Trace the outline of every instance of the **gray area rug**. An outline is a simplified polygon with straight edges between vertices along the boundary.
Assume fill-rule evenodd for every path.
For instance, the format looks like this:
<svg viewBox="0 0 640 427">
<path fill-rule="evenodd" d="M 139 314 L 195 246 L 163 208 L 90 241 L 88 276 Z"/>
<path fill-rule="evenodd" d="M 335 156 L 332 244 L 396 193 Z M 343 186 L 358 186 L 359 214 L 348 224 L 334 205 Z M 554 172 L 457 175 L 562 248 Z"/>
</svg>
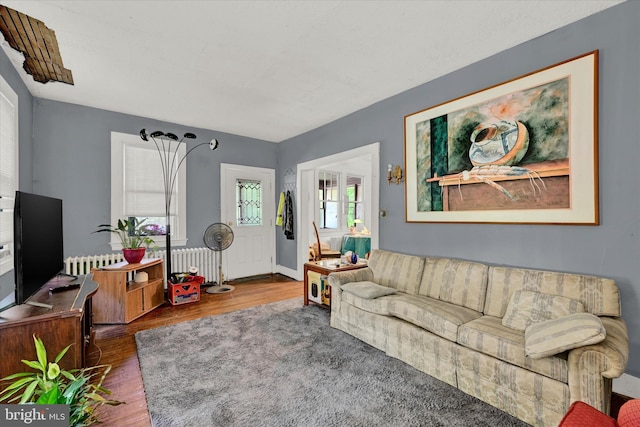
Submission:
<svg viewBox="0 0 640 427">
<path fill-rule="evenodd" d="M 316 306 L 303 307 L 302 300 L 297 298 L 221 315 L 208 317 L 136 333 L 136 341 L 148 406 L 154 426 L 445 426 L 514 426 L 521 427 L 527 424 L 405 364 L 345 333 L 329 326 L 329 310 Z"/>
</svg>

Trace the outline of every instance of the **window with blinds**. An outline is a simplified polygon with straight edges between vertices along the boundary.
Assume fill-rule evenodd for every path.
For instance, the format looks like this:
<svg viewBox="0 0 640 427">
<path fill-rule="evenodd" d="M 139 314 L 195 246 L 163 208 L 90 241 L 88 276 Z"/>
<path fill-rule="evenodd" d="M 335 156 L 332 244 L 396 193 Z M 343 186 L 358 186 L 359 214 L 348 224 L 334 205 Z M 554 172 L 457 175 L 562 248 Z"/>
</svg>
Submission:
<svg viewBox="0 0 640 427">
<path fill-rule="evenodd" d="M 18 98 L 16 93 L 11 89 L 6 81 L 0 75 L 0 197 L 0 275 L 13 269 L 14 244 L 13 233 L 13 212 L 15 192 L 18 188 Z"/>
<path fill-rule="evenodd" d="M 135 217 L 140 220 L 147 219 L 143 224 L 145 233 L 155 239 L 158 246 L 165 246 L 166 220 L 164 177 L 160 157 L 153 141 L 143 141 L 139 136 L 112 132 L 112 166 L 111 224 L 116 224 L 118 219 Z M 186 245 L 186 166 L 182 165 L 178 172 L 171 195 L 170 220 L 172 240 L 172 246 Z M 176 159 L 182 158 L 186 153 L 185 143 L 180 143 Z M 119 249 L 119 241 L 115 235 L 110 244 L 115 249 Z M 170 153 L 169 162 L 174 154 Z"/>
</svg>

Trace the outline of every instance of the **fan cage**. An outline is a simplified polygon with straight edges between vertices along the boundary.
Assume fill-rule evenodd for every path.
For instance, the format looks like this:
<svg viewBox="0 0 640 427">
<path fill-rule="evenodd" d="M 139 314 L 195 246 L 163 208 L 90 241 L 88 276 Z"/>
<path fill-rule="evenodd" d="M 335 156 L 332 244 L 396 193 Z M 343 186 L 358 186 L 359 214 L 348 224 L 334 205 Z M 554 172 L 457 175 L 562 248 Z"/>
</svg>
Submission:
<svg viewBox="0 0 640 427">
<path fill-rule="evenodd" d="M 222 252 L 232 244 L 234 237 L 233 230 L 227 224 L 221 223 L 214 223 L 206 229 L 203 237 L 203 241 L 208 248 L 218 253 L 217 262 L 217 273 L 216 282 L 207 289 L 206 293 L 222 293 L 231 291 L 235 289 L 232 285 L 223 285 L 224 279 L 224 275 L 222 269 Z"/>
</svg>

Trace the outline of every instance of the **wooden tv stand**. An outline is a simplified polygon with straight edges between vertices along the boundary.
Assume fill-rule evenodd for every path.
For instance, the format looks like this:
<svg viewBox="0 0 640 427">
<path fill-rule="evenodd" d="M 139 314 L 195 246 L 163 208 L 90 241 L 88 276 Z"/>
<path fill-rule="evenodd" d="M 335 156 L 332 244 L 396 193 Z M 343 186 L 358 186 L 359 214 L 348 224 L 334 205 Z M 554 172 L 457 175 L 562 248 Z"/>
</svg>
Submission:
<svg viewBox="0 0 640 427">
<path fill-rule="evenodd" d="M 133 264 L 122 262 L 96 269 L 92 269 L 94 279 L 100 286 L 100 290 L 93 299 L 94 320 L 95 324 L 126 324 L 158 307 L 165 302 L 164 283 L 164 274 L 163 259 L 143 259 L 141 263 Z M 148 276 L 148 281 L 139 283 L 134 282 L 135 273 L 146 272 Z"/>
<path fill-rule="evenodd" d="M 2 343 L 2 355 L 0 359 L 0 378 L 11 374 L 31 370 L 21 360 L 37 360 L 33 335 L 40 337 L 46 348 L 48 361 L 53 361 L 60 351 L 68 345 L 73 344 L 59 363 L 62 368 L 67 370 L 89 366 L 98 362 L 89 359 L 89 351 L 93 341 L 92 314 L 92 297 L 98 289 L 98 284 L 90 276 L 79 276 L 74 282 L 83 283 L 80 288 L 66 290 L 58 293 L 51 293 L 48 289 L 69 283 L 73 279 L 66 277 L 54 278 L 26 301 L 52 306 L 50 308 L 23 304 L 12 307 L 0 313 L 0 343 Z"/>
</svg>

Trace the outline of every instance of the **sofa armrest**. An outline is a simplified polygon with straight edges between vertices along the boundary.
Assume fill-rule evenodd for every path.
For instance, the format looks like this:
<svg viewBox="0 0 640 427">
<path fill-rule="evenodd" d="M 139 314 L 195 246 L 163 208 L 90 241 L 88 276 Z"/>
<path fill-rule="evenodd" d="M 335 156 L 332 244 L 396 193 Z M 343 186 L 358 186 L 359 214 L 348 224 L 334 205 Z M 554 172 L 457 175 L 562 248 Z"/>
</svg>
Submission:
<svg viewBox="0 0 640 427">
<path fill-rule="evenodd" d="M 629 348 L 628 333 L 625 321 L 619 317 L 601 317 L 602 323 L 606 330 L 606 338 L 600 343 L 577 348 L 570 351 L 568 358 L 568 383 L 572 402 L 579 400 L 583 401 L 603 412 L 608 414 L 610 409 L 610 400 L 612 379 L 620 376 L 624 373 L 629 355 Z"/>
<path fill-rule="evenodd" d="M 328 276 L 328 282 L 331 287 L 331 300 L 332 322 L 334 322 L 334 319 L 340 311 L 342 292 L 340 286 L 347 283 L 363 281 L 373 281 L 373 271 L 368 267 L 363 268 L 330 273 Z"/>
<path fill-rule="evenodd" d="M 330 273 L 328 276 L 329 285 L 335 288 L 350 282 L 369 281 L 373 281 L 373 271 L 368 267 L 363 268 Z"/>
</svg>

